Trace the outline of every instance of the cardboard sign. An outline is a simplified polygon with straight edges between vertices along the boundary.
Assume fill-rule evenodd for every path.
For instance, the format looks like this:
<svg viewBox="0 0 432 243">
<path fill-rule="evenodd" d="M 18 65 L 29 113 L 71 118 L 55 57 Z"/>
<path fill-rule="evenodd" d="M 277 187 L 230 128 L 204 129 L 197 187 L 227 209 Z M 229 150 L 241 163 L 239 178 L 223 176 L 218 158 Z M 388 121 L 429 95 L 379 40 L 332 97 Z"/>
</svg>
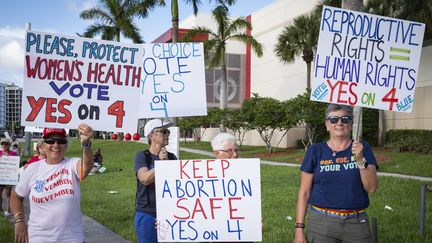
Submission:
<svg viewBox="0 0 432 243">
<path fill-rule="evenodd" d="M 185 242 L 196 241 L 200 242 L 237 241 L 262 241 L 261 222 L 260 159 L 243 159 L 213 160 L 188 160 L 166 161 L 155 161 L 155 176 L 157 211 L 157 219 L 159 220 L 158 237 L 158 242 Z"/>
<path fill-rule="evenodd" d="M 19 177 L 18 171 L 19 167 L 20 160 L 20 156 L 0 156 L 0 185 L 17 185 Z"/>
<path fill-rule="evenodd" d="M 34 32 L 30 31 L 26 36 L 26 49 L 24 75 L 24 82 L 21 124 L 33 126 L 75 128 L 83 122 L 101 131 L 135 131 L 137 126 L 138 118 L 137 102 L 139 98 L 139 88 L 140 88 L 142 48 L 138 45 L 76 37 L 65 36 L 57 34 Z"/>
<path fill-rule="evenodd" d="M 314 74 L 312 80 L 311 100 L 365 107 L 402 112 L 411 112 L 414 100 L 414 94 L 425 28 L 425 24 L 375 15 L 348 10 L 324 6 L 320 26 L 320 33 L 317 52 L 313 68 Z"/>
<path fill-rule="evenodd" d="M 143 69 L 141 82 L 140 118 L 153 118 L 174 117 L 207 115 L 207 108 L 205 82 L 204 52 L 202 43 L 159 43 L 143 45 L 144 53 L 142 64 Z"/>
</svg>

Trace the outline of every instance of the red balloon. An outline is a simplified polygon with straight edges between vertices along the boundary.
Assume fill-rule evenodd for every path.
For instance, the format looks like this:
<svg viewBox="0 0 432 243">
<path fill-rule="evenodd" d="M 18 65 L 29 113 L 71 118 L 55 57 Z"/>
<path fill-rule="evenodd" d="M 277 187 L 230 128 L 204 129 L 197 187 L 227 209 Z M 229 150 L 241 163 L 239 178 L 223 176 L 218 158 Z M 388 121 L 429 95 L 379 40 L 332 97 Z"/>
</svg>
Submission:
<svg viewBox="0 0 432 243">
<path fill-rule="evenodd" d="M 140 135 L 138 133 L 134 133 L 133 135 L 133 139 L 134 141 L 138 141 L 140 139 Z"/>
<path fill-rule="evenodd" d="M 114 133 L 111 135 L 111 139 L 113 140 L 117 140 L 118 139 L 118 135 Z"/>
<path fill-rule="evenodd" d="M 132 137 L 130 133 L 126 133 L 124 136 L 124 139 L 128 141 L 131 140 Z"/>
</svg>

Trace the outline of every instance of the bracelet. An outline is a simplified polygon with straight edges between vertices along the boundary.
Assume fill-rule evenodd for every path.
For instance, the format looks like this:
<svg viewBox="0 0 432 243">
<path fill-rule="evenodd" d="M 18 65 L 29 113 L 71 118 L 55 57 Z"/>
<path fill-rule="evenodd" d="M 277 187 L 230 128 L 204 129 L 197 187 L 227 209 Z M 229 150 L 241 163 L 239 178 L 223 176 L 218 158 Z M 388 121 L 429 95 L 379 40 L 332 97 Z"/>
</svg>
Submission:
<svg viewBox="0 0 432 243">
<path fill-rule="evenodd" d="M 15 223 L 16 224 L 21 222 L 25 222 L 25 220 L 26 219 L 23 218 L 15 220 L 14 224 Z"/>
<path fill-rule="evenodd" d="M 305 228 L 305 224 L 303 223 L 296 223 L 295 226 L 295 228 L 300 228 L 304 229 Z"/>
<path fill-rule="evenodd" d="M 92 144 L 90 140 L 89 140 L 84 144 L 85 143 L 81 143 L 81 147 L 84 148 L 91 148 L 91 144 Z"/>
<path fill-rule="evenodd" d="M 19 212 L 15 214 L 14 217 L 15 218 L 16 218 L 20 215 L 24 216 L 24 213 L 23 212 Z"/>
</svg>

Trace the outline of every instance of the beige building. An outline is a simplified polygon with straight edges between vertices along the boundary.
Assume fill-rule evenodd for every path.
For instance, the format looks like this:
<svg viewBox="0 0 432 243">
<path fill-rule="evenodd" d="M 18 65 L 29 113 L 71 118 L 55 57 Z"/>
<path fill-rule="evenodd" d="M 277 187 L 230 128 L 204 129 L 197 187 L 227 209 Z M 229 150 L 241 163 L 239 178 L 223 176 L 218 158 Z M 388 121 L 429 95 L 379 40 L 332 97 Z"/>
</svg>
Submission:
<svg viewBox="0 0 432 243">
<path fill-rule="evenodd" d="M 250 14 L 247 18 L 252 24 L 253 28 L 251 35 L 265 45 L 264 55 L 259 59 L 247 46 L 232 41 L 227 48 L 228 56 L 236 60 L 232 67 L 228 67 L 229 72 L 229 107 L 235 108 L 240 106 L 242 100 L 250 98 L 252 93 L 257 93 L 263 97 L 271 97 L 281 100 L 287 100 L 304 92 L 306 87 L 306 65 L 300 56 L 293 64 L 285 64 L 281 62 L 274 52 L 277 39 L 283 28 L 297 16 L 311 11 L 319 1 L 315 0 L 278 0 Z M 432 109 L 428 106 L 432 101 L 432 40 L 425 43 L 422 52 L 415 96 L 413 113 L 385 112 L 385 129 L 405 128 L 412 129 L 432 129 Z M 207 70 L 206 75 L 208 107 L 213 107 L 218 105 L 218 80 L 220 76 L 220 70 Z M 201 14 L 197 16 L 190 16 L 180 23 L 182 33 L 194 27 L 203 25 L 215 29 L 211 14 Z M 287 137 L 278 145 L 282 147 L 293 146 L 296 140 L 300 138 L 304 132 L 301 128 L 290 129 Z M 249 132 L 245 139 L 245 144 L 252 145 L 265 145 L 257 132 Z M 201 140 L 209 141 L 219 132 L 217 128 L 205 130 Z M 153 42 L 169 42 L 170 30 Z M 282 133 L 278 132 L 273 139 L 274 146 L 280 140 Z"/>
</svg>

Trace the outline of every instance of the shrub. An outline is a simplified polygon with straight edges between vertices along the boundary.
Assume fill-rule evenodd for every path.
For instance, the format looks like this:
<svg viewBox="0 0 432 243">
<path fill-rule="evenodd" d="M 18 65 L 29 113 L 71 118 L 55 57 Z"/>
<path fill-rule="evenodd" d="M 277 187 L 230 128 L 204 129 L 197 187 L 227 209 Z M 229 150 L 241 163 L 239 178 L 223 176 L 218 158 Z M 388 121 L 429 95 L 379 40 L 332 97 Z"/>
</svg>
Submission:
<svg viewBox="0 0 432 243">
<path fill-rule="evenodd" d="M 402 152 L 402 151 L 422 153 L 428 153 L 432 154 L 432 130 L 408 129 L 391 129 L 386 134 L 386 139 L 387 143 L 386 143 L 385 147 L 393 151 L 397 151 Z"/>
</svg>

